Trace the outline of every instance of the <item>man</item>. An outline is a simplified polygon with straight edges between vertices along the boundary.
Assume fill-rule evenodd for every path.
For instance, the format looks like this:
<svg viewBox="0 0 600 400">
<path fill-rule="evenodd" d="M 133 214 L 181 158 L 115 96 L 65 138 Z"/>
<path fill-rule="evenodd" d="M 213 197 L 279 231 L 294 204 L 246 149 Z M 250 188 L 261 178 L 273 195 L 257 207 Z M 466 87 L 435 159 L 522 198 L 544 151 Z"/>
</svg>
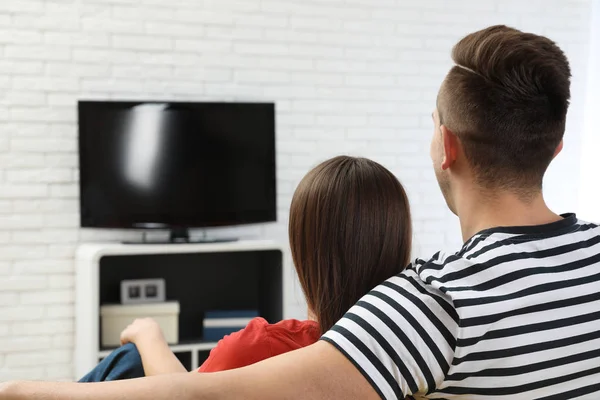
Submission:
<svg viewBox="0 0 600 400">
<path fill-rule="evenodd" d="M 561 149 L 570 92 L 570 69 L 564 54 L 550 39 L 497 25 L 461 39 L 452 52 L 455 64 L 442 84 L 433 118 L 435 127 L 431 150 L 435 172 L 450 209 L 459 216 L 465 245 L 452 256 L 439 253 L 427 262 L 417 260 L 409 269 L 374 289 L 315 345 L 236 370 L 212 374 L 179 374 L 96 384 L 46 383 L 14 383 L 5 385 L 0 399 L 42 398 L 99 399 L 394 399 L 407 397 L 441 399 L 537 399 L 600 398 L 600 227 L 578 221 L 574 215 L 558 216 L 547 207 L 542 196 L 542 178 L 550 162 Z"/>
</svg>

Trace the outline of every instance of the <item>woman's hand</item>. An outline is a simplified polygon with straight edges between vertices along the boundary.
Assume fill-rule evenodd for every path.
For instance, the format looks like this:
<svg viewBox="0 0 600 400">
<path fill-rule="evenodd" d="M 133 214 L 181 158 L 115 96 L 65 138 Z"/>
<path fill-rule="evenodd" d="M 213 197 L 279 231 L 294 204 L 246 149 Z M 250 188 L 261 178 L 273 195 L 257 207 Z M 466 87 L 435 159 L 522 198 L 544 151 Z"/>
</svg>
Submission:
<svg viewBox="0 0 600 400">
<path fill-rule="evenodd" d="M 132 343 L 137 347 L 141 357 L 144 370 L 146 376 L 185 372 L 187 371 L 170 349 L 161 329 L 157 322 L 150 318 L 145 318 L 141 319 L 137 319 L 122 332 L 120 338 L 121 344 Z"/>
<path fill-rule="evenodd" d="M 137 347 L 142 343 L 155 343 L 166 342 L 162 330 L 156 321 L 151 318 L 143 318 L 141 319 L 137 319 L 126 328 L 122 332 L 120 337 L 121 345 L 128 343 L 134 343 Z"/>
</svg>

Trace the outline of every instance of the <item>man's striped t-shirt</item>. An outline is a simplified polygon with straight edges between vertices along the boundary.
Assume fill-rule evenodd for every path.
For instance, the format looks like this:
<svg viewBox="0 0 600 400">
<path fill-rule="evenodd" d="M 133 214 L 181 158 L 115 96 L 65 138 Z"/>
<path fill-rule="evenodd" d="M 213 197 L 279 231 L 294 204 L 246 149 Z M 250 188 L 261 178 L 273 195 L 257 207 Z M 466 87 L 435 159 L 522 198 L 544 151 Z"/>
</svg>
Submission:
<svg viewBox="0 0 600 400">
<path fill-rule="evenodd" d="M 450 255 L 437 254 L 427 262 L 418 260 L 405 271 L 375 288 L 352 308 L 323 338 L 341 351 L 361 372 L 383 399 L 402 399 L 406 396 L 434 399 L 600 399 L 600 226 L 578 221 L 573 213 L 559 221 L 548 225 L 489 229 L 476 234 L 457 253 Z"/>
</svg>

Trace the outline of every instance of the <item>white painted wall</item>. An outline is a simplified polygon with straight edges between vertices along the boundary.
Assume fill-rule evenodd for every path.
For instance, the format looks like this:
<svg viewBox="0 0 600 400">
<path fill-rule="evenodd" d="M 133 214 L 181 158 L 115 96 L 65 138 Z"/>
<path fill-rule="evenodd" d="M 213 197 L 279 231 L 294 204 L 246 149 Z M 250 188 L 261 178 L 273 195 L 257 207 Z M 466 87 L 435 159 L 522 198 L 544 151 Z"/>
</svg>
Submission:
<svg viewBox="0 0 600 400">
<path fill-rule="evenodd" d="M 439 83 L 450 66 L 449 49 L 463 35 L 491 24 L 502 23 L 552 36 L 571 57 L 575 79 L 566 149 L 547 181 L 550 202 L 563 212 L 577 205 L 577 183 L 571 176 L 578 162 L 589 39 L 590 0 L 517 1 L 485 0 L 442 1 L 372 0 L 0 0 L 0 379 L 72 379 L 74 293 L 73 254 L 78 242 L 135 239 L 140 233 L 84 230 L 78 229 L 76 99 L 260 100 L 277 102 L 277 149 L 279 196 L 279 224 L 215 231 L 219 234 L 273 238 L 286 241 L 286 216 L 293 189 L 308 168 L 327 157 L 342 153 L 372 157 L 393 170 L 407 187 L 413 207 L 418 255 L 426 256 L 443 247 L 452 248 L 461 243 L 456 219 L 446 210 L 427 157 L 432 127 L 430 115 Z M 290 263 L 286 275 L 286 315 L 302 317 L 301 293 L 295 286 Z"/>
<path fill-rule="evenodd" d="M 591 221 L 600 222 L 600 122 L 599 118 L 600 104 L 600 0 L 593 0 L 592 21 L 590 35 L 590 46 L 588 72 L 588 81 L 586 89 L 586 100 L 583 142 L 581 161 L 581 170 L 579 212 L 581 218 Z"/>
</svg>

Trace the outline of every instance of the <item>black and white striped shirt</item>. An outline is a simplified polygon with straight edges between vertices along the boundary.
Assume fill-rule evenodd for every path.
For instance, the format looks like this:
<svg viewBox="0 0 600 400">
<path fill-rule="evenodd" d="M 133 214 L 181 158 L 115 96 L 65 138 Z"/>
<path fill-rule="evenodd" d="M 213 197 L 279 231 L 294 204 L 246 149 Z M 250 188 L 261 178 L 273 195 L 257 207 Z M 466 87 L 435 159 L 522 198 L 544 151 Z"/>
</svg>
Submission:
<svg viewBox="0 0 600 400">
<path fill-rule="evenodd" d="M 498 228 L 482 231 L 469 240 L 458 253 L 450 255 L 437 254 L 429 261 L 418 260 L 404 272 L 380 285 L 358 302 L 323 338 L 344 353 L 362 373 L 383 399 L 402 399 L 406 396 L 434 399 L 600 399 L 600 227 L 577 220 L 575 214 L 568 214 L 561 221 L 541 226 Z"/>
</svg>

